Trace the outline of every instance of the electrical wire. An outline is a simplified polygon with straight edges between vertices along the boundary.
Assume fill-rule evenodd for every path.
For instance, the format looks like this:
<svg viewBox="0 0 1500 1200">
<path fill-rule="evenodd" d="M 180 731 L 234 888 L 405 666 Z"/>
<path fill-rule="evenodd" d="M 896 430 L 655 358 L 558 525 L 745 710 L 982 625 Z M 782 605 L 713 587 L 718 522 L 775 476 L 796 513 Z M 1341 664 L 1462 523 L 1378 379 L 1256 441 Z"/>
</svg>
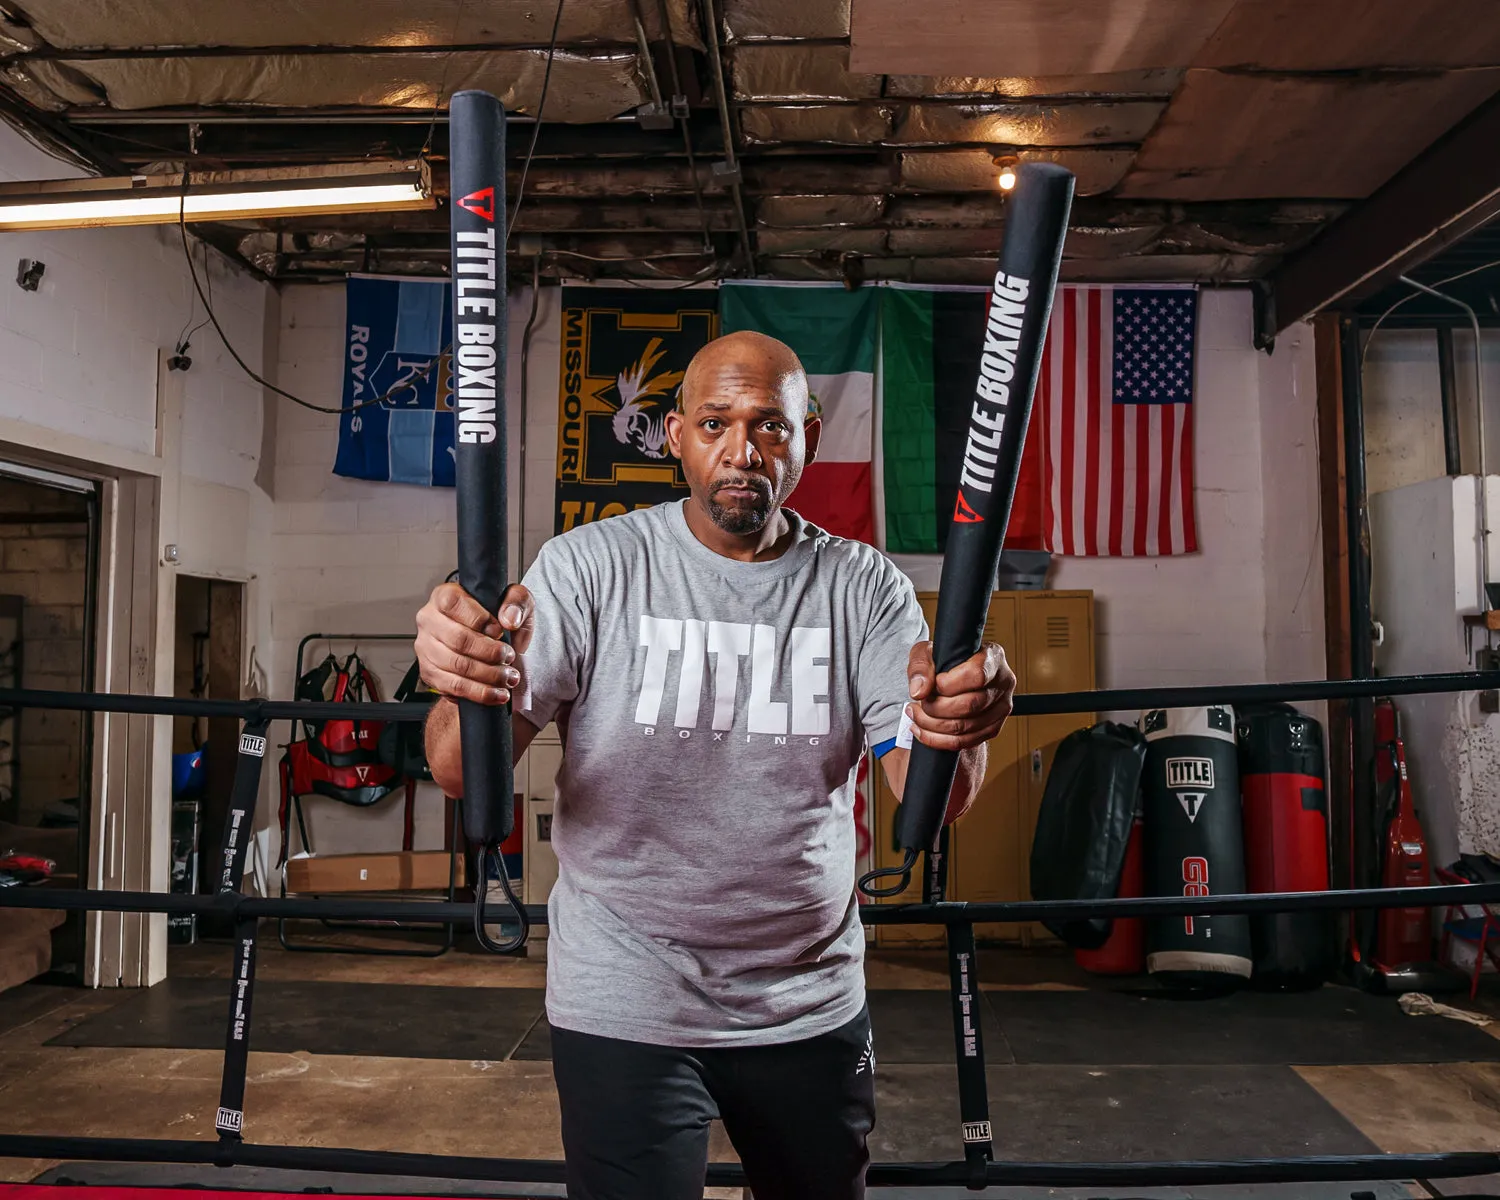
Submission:
<svg viewBox="0 0 1500 1200">
<path fill-rule="evenodd" d="M 331 415 L 339 415 L 386 403 L 402 392 L 410 390 L 415 383 L 426 380 L 443 355 L 451 352 L 451 343 L 425 366 L 379 396 L 347 406 L 325 406 L 308 401 L 272 383 L 249 365 L 230 341 L 213 308 L 210 295 L 206 294 L 191 254 L 185 219 L 185 202 L 189 184 L 189 173 L 184 169 L 178 221 L 184 257 L 197 295 L 205 310 L 207 317 L 233 360 L 248 377 L 264 388 L 308 410 Z"/>
<path fill-rule="evenodd" d="M 448 76 L 456 51 L 451 51 L 444 57 L 443 68 L 435 96 L 433 110 L 419 155 L 425 158 L 431 150 L 437 121 L 440 114 L 447 86 Z M 449 39 L 449 46 L 457 43 L 460 31 L 463 11 L 468 0 L 459 0 L 455 10 L 454 23 Z"/>
<path fill-rule="evenodd" d="M 189 329 L 196 311 L 196 298 L 191 296 L 189 313 L 174 344 L 176 355 L 183 355 L 189 347 L 191 337 L 210 322 L 207 317 Z M 204 274 L 208 281 L 208 291 L 211 298 L 211 273 L 209 267 L 207 243 L 203 245 L 204 253 Z"/>
<path fill-rule="evenodd" d="M 1374 335 L 1384 321 L 1398 308 L 1413 300 L 1420 298 L 1423 293 L 1414 291 L 1393 303 L 1381 314 L 1370 328 L 1361 351 L 1361 367 L 1365 363 Z M 1496 259 L 1436 281 L 1428 286 L 1439 287 L 1465 278 L 1500 265 L 1500 259 Z"/>
<path fill-rule="evenodd" d="M 542 125 L 560 26 L 565 0 L 558 0 L 546 56 L 545 70 L 529 147 L 523 164 L 515 202 L 506 229 L 506 244 L 509 245 L 524 198 L 527 179 L 532 161 L 535 154 Z"/>
</svg>

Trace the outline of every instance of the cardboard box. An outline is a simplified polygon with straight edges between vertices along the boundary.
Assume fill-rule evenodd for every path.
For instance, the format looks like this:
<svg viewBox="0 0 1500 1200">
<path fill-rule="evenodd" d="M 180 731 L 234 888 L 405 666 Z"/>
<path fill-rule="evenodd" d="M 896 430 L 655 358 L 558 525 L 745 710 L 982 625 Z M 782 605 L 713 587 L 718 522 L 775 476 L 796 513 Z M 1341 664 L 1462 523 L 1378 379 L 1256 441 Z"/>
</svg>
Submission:
<svg viewBox="0 0 1500 1200">
<path fill-rule="evenodd" d="M 290 859 L 286 866 L 286 888 L 289 893 L 322 894 L 365 892 L 447 891 L 451 861 L 449 851 L 434 851 L 325 855 L 302 855 Z M 456 867 L 456 882 L 460 887 L 465 883 L 464 862 L 460 854 Z"/>
</svg>

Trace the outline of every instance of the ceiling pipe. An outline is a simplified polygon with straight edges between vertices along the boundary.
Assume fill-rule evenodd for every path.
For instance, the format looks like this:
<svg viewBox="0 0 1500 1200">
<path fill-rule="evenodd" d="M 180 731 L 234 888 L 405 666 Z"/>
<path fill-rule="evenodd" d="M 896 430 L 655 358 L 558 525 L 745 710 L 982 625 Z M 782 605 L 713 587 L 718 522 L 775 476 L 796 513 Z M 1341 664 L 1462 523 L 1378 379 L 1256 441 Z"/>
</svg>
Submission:
<svg viewBox="0 0 1500 1200">
<path fill-rule="evenodd" d="M 748 227 L 731 122 L 720 45 L 720 30 L 713 0 L 702 0 L 705 29 L 705 39 L 709 52 L 714 89 L 721 123 L 726 169 L 730 180 L 729 189 L 732 196 L 748 274 L 752 277 L 758 275 Z"/>
<path fill-rule="evenodd" d="M 408 124 L 425 126 L 431 123 L 448 124 L 448 112 L 441 109 L 435 117 L 430 108 L 344 113 L 322 111 L 254 113 L 199 110 L 174 112 L 115 110 L 96 111 L 71 109 L 62 114 L 66 123 L 75 126 L 147 125 L 303 125 L 332 126 L 362 124 Z M 535 116 L 507 111 L 506 124 L 528 125 L 535 123 Z M 637 124 L 636 114 L 628 113 L 595 124 Z"/>
<path fill-rule="evenodd" d="M 695 202 L 699 214 L 704 250 L 712 254 L 713 245 L 704 203 L 691 134 L 687 101 L 682 85 L 677 60 L 676 47 L 671 28 L 669 13 L 664 0 L 657 0 L 657 9 L 667 50 L 667 59 L 673 91 L 667 110 L 676 114 L 680 126 Z M 643 50 L 648 70 L 654 72 L 648 45 Z M 638 0 L 632 0 L 632 7 L 636 13 L 638 27 L 643 28 L 639 20 Z"/>
</svg>

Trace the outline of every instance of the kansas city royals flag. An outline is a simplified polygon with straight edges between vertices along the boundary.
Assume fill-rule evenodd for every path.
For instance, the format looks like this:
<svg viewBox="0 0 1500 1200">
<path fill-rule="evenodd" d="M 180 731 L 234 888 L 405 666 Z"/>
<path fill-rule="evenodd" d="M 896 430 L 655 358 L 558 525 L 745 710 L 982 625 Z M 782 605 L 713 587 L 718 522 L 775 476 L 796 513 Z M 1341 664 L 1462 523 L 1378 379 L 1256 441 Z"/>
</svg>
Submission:
<svg viewBox="0 0 1500 1200">
<path fill-rule="evenodd" d="M 346 284 L 347 326 L 342 402 L 344 409 L 390 393 L 386 401 L 342 414 L 334 473 L 355 478 L 434 486 L 454 486 L 454 425 L 451 365 L 452 318 L 451 291 L 449 281 L 369 275 L 349 275 Z"/>
</svg>

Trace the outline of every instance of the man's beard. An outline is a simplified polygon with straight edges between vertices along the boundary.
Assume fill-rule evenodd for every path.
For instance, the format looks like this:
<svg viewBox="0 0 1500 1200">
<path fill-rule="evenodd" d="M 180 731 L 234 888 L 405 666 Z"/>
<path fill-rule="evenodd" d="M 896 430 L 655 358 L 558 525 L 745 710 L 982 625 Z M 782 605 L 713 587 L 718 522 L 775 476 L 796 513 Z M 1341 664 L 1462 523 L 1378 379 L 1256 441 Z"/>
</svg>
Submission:
<svg viewBox="0 0 1500 1200">
<path fill-rule="evenodd" d="M 773 499 L 769 482 L 754 476 L 745 478 L 717 481 L 710 489 L 706 505 L 709 516 L 718 527 L 730 534 L 740 536 L 756 533 L 765 527 L 773 510 Z M 757 494 L 759 500 L 747 506 L 727 506 L 719 504 L 715 497 L 724 488 L 752 488 Z"/>
</svg>

